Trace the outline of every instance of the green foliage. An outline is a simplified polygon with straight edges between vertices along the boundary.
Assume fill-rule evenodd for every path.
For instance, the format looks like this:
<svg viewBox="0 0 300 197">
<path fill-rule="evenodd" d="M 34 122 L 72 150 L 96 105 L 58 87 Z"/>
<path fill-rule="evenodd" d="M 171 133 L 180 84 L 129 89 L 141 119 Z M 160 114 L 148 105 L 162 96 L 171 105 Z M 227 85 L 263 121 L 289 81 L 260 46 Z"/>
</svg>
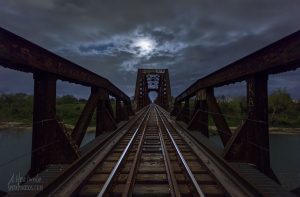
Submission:
<svg viewBox="0 0 300 197">
<path fill-rule="evenodd" d="M 276 89 L 269 97 L 269 120 L 272 126 L 291 126 L 295 127 L 300 125 L 299 103 L 294 102 L 290 96 L 287 92 L 286 89 Z"/>
<path fill-rule="evenodd" d="M 268 108 L 269 116 L 269 127 L 300 127 L 300 102 L 293 101 L 289 94 L 287 93 L 286 89 L 278 89 L 271 93 L 268 100 L 269 104 Z M 224 116 L 229 126 L 239 126 L 243 119 L 247 118 L 247 101 L 246 97 L 226 98 L 224 95 L 217 97 L 217 100 L 222 113 Z M 209 115 L 209 125 L 214 125 L 213 119 Z M 194 103 L 192 100 L 190 104 L 191 109 L 194 109 Z"/>
<path fill-rule="evenodd" d="M 247 106 L 246 97 L 237 97 L 233 99 L 227 99 L 229 100 L 224 99 L 220 100 L 221 99 L 217 99 L 222 113 L 230 126 L 235 126 L 239 125 L 242 119 L 245 118 L 246 118 L 247 110 Z"/>
<path fill-rule="evenodd" d="M 16 94 L 4 94 L 0 95 L 0 122 L 18 122 L 30 125 L 32 123 L 33 105 L 33 95 L 28 95 L 21 93 Z M 66 95 L 67 96 L 57 97 L 57 107 L 56 111 L 57 115 L 64 123 L 74 125 L 79 117 L 86 102 L 86 99 L 78 99 L 74 96 Z"/>
<path fill-rule="evenodd" d="M 271 93 L 268 99 L 269 105 L 268 103 L 269 121 L 269 126 L 274 127 L 300 127 L 300 112 L 299 114 L 300 104 L 297 102 L 293 101 L 289 94 L 287 93 L 286 89 L 278 89 Z M 218 99 L 221 110 L 230 126 L 236 126 L 240 124 L 240 120 L 247 117 L 247 104 L 246 97 L 238 97 L 228 101 L 221 100 L 223 99 Z"/>
<path fill-rule="evenodd" d="M 292 100 L 292 99 L 285 89 L 278 89 L 269 95 L 269 118 L 270 126 L 281 127 L 300 127 L 300 103 Z M 28 124 L 32 123 L 33 96 L 20 93 L 15 94 L 4 94 L 0 95 L 0 122 L 18 122 Z M 231 99 L 221 96 L 217 98 L 222 113 L 230 126 L 238 126 L 243 118 L 246 118 L 247 114 L 247 106 L 246 97 L 236 97 Z M 77 99 L 76 97 L 69 95 L 68 95 L 57 98 L 57 116 L 67 124 L 74 125 L 78 119 L 87 101 L 84 99 Z M 115 100 L 110 100 L 114 111 L 115 111 Z M 95 125 L 95 112 L 90 125 Z M 213 121 L 209 115 L 209 124 L 213 126 Z M 194 103 L 191 99 L 190 104 L 192 110 L 194 107 Z"/>
<path fill-rule="evenodd" d="M 23 123 L 29 125 L 32 123 L 33 105 L 33 95 L 28 95 L 21 93 L 16 94 L 4 94 L 0 95 L 0 122 L 16 122 Z M 65 95 L 67 96 L 57 97 L 56 102 L 56 113 L 59 119 L 65 123 L 71 125 L 75 125 L 87 101 L 86 99 L 77 99 L 76 97 L 69 95 Z M 89 125 L 94 126 L 96 121 L 95 112 Z M 114 113 L 115 111 L 115 101 L 111 98 L 111 102 Z"/>
<path fill-rule="evenodd" d="M 69 95 L 64 95 L 66 96 L 58 97 L 56 100 L 57 105 L 56 112 L 57 115 L 64 123 L 72 125 L 75 125 L 83 109 L 86 102 L 84 101 L 86 100 L 80 100 L 73 96 Z"/>
<path fill-rule="evenodd" d="M 57 99 L 57 103 L 58 105 L 63 104 L 76 104 L 80 101 L 75 97 L 70 95 L 64 95 L 66 96 L 58 97 Z"/>
<path fill-rule="evenodd" d="M 27 95 L 22 93 L 19 93 L 15 94 L 4 94 L 0 95 L 0 122 L 15 122 L 30 123 L 32 120 L 32 106 L 33 98 L 31 95 Z"/>
<path fill-rule="evenodd" d="M 76 125 L 75 124 L 80 115 L 85 104 L 77 102 L 78 103 L 63 103 L 57 104 L 57 111 L 56 113 L 58 117 L 62 120 L 63 120 L 64 123 L 72 125 Z"/>
</svg>

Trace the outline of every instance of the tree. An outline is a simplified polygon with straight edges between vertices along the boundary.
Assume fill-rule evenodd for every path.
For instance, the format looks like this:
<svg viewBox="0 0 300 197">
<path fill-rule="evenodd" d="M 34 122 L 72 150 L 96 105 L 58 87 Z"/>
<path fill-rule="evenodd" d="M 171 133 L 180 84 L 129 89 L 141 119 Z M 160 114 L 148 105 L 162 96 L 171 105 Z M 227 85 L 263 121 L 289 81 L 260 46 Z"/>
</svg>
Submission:
<svg viewBox="0 0 300 197">
<path fill-rule="evenodd" d="M 287 124 L 289 123 L 289 119 L 291 119 L 293 118 L 289 116 L 293 113 L 293 106 L 296 104 L 294 104 L 292 99 L 289 94 L 290 93 L 287 93 L 286 89 L 278 89 L 274 91 L 273 91 L 269 97 L 269 106 L 270 120 L 271 124 L 277 125 L 282 124 L 286 125 Z"/>
<path fill-rule="evenodd" d="M 71 95 L 67 95 L 57 98 L 57 104 L 73 104 L 78 103 L 78 99 L 75 97 Z"/>
</svg>

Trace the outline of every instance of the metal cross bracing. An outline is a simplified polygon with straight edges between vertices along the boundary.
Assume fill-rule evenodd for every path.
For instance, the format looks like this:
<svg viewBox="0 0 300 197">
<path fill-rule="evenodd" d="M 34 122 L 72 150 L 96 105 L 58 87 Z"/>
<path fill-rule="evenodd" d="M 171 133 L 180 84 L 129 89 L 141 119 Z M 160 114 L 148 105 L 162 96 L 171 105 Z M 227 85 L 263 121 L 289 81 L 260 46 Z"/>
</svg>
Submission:
<svg viewBox="0 0 300 197">
<path fill-rule="evenodd" d="M 138 69 L 137 77 L 136 81 L 135 98 L 134 96 L 135 106 L 136 110 L 139 110 L 146 106 L 150 104 L 151 102 L 149 95 L 149 92 L 154 91 L 157 93 L 157 97 L 154 102 L 162 107 L 167 110 L 169 110 L 171 99 L 171 90 L 169 76 L 168 69 Z"/>
</svg>

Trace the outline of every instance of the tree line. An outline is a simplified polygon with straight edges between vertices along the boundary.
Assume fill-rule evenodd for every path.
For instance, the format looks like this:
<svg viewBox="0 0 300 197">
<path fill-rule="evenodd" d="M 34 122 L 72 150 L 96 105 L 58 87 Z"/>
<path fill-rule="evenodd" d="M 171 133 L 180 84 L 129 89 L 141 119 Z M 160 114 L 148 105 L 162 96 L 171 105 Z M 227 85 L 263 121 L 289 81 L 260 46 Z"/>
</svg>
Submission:
<svg viewBox="0 0 300 197">
<path fill-rule="evenodd" d="M 300 127 L 300 99 L 296 100 L 291 98 L 290 94 L 284 89 L 277 89 L 271 93 L 268 98 L 269 126 L 274 127 Z M 219 96 L 217 99 L 220 106 L 221 110 L 224 115 L 230 126 L 237 126 L 242 118 L 247 118 L 247 97 L 237 97 L 229 99 L 224 96 Z"/>
<path fill-rule="evenodd" d="M 275 127 L 300 127 L 300 104 L 299 100 L 293 100 L 286 89 L 277 89 L 270 94 L 268 99 L 269 125 Z M 32 121 L 33 97 L 34 96 L 22 93 L 18 93 L 14 94 L 0 94 L 0 122 L 18 122 L 30 125 Z M 230 98 L 223 96 L 218 96 L 217 99 L 220 106 L 221 110 L 230 126 L 237 126 L 241 121 L 241 119 L 246 118 L 247 110 L 246 97 L 238 97 Z M 57 97 L 57 116 L 67 124 L 74 125 L 76 122 L 83 108 L 87 101 L 86 99 L 80 99 L 70 95 L 64 95 L 66 96 Z M 91 125 L 95 125 L 95 115 L 92 120 Z M 112 101 L 113 108 L 115 108 L 115 103 Z"/>
</svg>

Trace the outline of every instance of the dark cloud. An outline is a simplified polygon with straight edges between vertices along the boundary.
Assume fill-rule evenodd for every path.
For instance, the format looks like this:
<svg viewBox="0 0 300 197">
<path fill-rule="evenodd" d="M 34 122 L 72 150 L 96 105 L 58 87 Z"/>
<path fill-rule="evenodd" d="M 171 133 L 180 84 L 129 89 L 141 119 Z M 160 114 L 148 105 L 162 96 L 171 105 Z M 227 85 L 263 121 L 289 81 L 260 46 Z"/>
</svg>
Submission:
<svg viewBox="0 0 300 197">
<path fill-rule="evenodd" d="M 84 46 L 79 46 L 79 51 L 83 53 L 95 52 L 96 53 L 101 53 L 106 51 L 115 46 L 114 45 L 113 43 L 109 43 L 107 44 L 92 45 Z"/>
<path fill-rule="evenodd" d="M 123 90 L 132 95 L 134 91 L 136 72 L 137 68 L 169 68 L 173 94 L 176 95 L 197 79 L 291 33 L 300 29 L 299 21 L 300 15 L 300 2 L 293 0 L 272 0 L 246 0 L 242 1 L 232 0 L 225 1 L 209 0 L 199 0 L 175 1 L 171 0 L 153 1 L 131 0 L 126 1 L 96 0 L 47 0 L 43 1 L 29 0 L 11 0 L 9 1 L 0 1 L 0 25 L 5 28 L 85 67 L 109 79 Z M 1 75 L 0 92 L 17 91 L 32 92 L 32 88 L 25 88 L 25 85 L 32 86 L 32 81 L 28 82 L 27 74 L 20 74 L 19 81 L 23 85 L 9 85 L 15 83 L 16 72 L 0 68 Z M 299 92 L 299 71 L 271 77 L 269 82 L 271 90 L 283 86 L 289 86 L 288 90 L 296 97 L 300 97 Z M 78 87 L 59 83 L 60 89 L 59 94 L 70 93 Z M 86 90 L 80 89 L 76 92 L 79 96 L 86 94 Z M 235 90 L 241 88 L 237 84 Z"/>
</svg>

